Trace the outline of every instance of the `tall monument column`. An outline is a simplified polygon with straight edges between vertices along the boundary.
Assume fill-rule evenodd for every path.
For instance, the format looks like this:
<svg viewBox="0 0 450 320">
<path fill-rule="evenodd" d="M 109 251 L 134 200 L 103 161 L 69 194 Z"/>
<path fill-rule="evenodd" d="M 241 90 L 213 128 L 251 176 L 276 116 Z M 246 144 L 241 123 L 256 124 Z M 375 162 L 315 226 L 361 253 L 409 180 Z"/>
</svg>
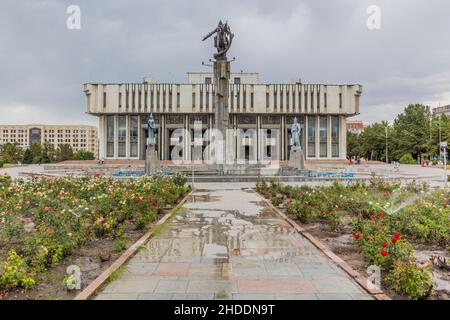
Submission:
<svg viewBox="0 0 450 320">
<path fill-rule="evenodd" d="M 223 60 L 216 60 L 214 63 L 214 83 L 216 87 L 215 102 L 215 127 L 221 131 L 225 139 L 225 132 L 227 128 L 229 128 L 229 108 L 228 104 L 229 100 L 229 91 L 230 69 L 230 62 L 225 59 Z"/>
<path fill-rule="evenodd" d="M 223 165 L 226 161 L 227 155 L 227 142 L 231 142 L 227 137 L 227 130 L 229 127 L 229 108 L 228 104 L 229 100 L 230 60 L 227 59 L 226 54 L 230 47 L 234 36 L 227 23 L 223 24 L 220 20 L 218 26 L 211 32 L 204 37 L 203 41 L 214 35 L 214 45 L 218 52 L 214 54 L 214 75 L 215 95 L 214 99 L 215 105 L 215 121 L 214 128 L 221 132 L 223 140 L 217 145 L 222 148 L 216 152 L 217 167 L 218 171 L 223 171 Z"/>
</svg>

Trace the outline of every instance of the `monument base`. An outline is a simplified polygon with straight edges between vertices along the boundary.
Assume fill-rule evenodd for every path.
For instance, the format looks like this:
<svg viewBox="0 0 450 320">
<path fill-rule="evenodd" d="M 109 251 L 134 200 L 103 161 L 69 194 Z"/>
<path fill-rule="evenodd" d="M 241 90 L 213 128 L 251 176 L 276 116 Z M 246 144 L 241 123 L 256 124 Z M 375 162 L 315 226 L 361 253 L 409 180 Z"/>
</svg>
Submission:
<svg viewBox="0 0 450 320">
<path fill-rule="evenodd" d="M 304 155 L 301 147 L 292 147 L 290 151 L 289 163 L 289 167 L 299 170 L 304 170 L 305 168 L 305 164 Z"/>
<path fill-rule="evenodd" d="M 155 172 L 159 170 L 160 166 L 160 165 L 157 152 L 155 148 L 155 145 L 148 145 L 146 150 L 145 171 L 146 174 L 150 174 Z"/>
</svg>

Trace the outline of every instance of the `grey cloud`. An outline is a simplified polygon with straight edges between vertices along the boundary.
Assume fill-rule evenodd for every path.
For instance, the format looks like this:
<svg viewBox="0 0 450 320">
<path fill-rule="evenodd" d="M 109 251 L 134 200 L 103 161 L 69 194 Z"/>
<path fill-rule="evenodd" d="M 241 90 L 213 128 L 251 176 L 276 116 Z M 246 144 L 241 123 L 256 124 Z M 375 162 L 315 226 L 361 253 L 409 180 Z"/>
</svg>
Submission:
<svg viewBox="0 0 450 320">
<path fill-rule="evenodd" d="M 236 36 L 230 55 L 237 59 L 232 66 L 235 71 L 259 72 L 262 82 L 283 82 L 300 77 L 305 83 L 360 83 L 364 85 L 360 118 L 368 122 L 393 118 L 407 103 L 448 101 L 450 89 L 450 44 L 447 40 L 450 32 L 450 2 L 443 0 L 417 0 L 379 1 L 353 0 L 331 1 L 258 0 L 248 1 L 162 1 L 115 0 L 101 1 L 51 1 L 1 0 L 0 12 L 0 123 L 49 122 L 68 123 L 72 122 L 97 123 L 95 118 L 84 114 L 84 98 L 81 85 L 85 82 L 138 82 L 147 74 L 157 81 L 183 82 L 187 71 L 209 70 L 201 65 L 201 61 L 207 61 L 212 52 L 211 43 L 201 42 L 202 36 L 213 28 L 219 19 L 228 20 Z M 366 8 L 374 3 L 382 8 L 382 30 L 370 32 L 366 27 Z M 82 29 L 78 31 L 66 30 L 66 7 L 71 4 L 80 5 L 82 13 Z"/>
</svg>

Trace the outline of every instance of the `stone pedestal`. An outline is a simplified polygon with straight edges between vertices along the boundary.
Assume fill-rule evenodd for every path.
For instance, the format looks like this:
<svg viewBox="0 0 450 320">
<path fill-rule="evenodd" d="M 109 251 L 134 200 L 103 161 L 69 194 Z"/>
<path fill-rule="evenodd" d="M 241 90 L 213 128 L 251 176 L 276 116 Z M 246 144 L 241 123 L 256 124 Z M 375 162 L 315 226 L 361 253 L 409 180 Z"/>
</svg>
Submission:
<svg viewBox="0 0 450 320">
<path fill-rule="evenodd" d="M 230 62 L 225 59 L 216 60 L 214 63 L 214 82 L 216 89 L 215 98 L 214 128 L 220 131 L 224 140 L 221 146 L 222 150 L 218 152 L 219 156 L 216 160 L 216 167 L 219 172 L 224 170 L 224 166 L 227 156 L 228 143 L 226 137 L 229 126 L 229 112 L 228 108 L 229 92 L 230 66 Z"/>
<path fill-rule="evenodd" d="M 292 147 L 290 151 L 289 162 L 289 167 L 293 168 L 297 170 L 304 170 L 305 168 L 305 164 L 304 155 L 301 147 Z"/>
<path fill-rule="evenodd" d="M 160 169 L 160 165 L 156 149 L 155 150 L 155 145 L 147 145 L 146 153 L 145 168 L 145 172 L 147 175 L 155 172 Z"/>
</svg>

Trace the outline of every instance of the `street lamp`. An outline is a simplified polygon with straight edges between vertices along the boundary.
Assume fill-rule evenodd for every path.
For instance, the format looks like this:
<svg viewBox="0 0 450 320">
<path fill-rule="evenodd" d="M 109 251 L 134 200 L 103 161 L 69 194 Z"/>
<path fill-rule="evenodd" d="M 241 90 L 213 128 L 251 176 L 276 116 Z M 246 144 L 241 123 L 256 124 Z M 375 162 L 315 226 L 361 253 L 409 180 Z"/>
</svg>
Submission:
<svg viewBox="0 0 450 320">
<path fill-rule="evenodd" d="M 386 161 L 387 165 L 389 163 L 388 158 L 388 129 L 386 124 L 385 131 L 386 147 L 385 154 L 386 152 Z"/>
<path fill-rule="evenodd" d="M 193 191 L 194 189 L 194 165 L 193 154 L 193 150 L 195 146 L 195 140 L 191 142 L 191 147 L 192 145 L 191 152 L 191 166 L 192 172 L 191 179 L 192 177 L 191 187 Z"/>
</svg>

